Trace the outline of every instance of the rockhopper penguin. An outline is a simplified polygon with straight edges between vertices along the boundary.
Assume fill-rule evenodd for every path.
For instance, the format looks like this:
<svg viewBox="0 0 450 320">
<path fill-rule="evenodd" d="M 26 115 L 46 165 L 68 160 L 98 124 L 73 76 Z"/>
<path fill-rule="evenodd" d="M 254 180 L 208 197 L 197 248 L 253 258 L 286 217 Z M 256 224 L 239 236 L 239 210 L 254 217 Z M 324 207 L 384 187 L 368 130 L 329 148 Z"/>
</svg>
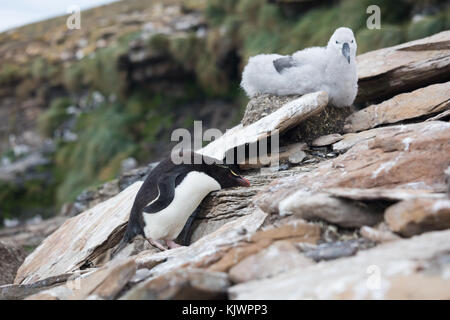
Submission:
<svg viewBox="0 0 450 320">
<path fill-rule="evenodd" d="M 180 234 L 188 219 L 202 201 L 210 192 L 226 188 L 240 186 L 250 186 L 249 181 L 235 173 L 229 166 L 221 164 L 216 160 L 211 158 L 190 152 L 191 164 L 174 164 L 170 158 L 161 161 L 150 173 L 143 183 L 136 196 L 131 211 L 126 231 L 122 240 L 113 254 L 114 256 L 138 235 L 142 235 L 153 245 L 161 249 L 166 250 L 157 240 L 165 240 L 169 248 L 179 246 L 173 241 Z M 194 155 L 201 159 L 201 163 L 197 164 L 193 162 Z"/>
</svg>

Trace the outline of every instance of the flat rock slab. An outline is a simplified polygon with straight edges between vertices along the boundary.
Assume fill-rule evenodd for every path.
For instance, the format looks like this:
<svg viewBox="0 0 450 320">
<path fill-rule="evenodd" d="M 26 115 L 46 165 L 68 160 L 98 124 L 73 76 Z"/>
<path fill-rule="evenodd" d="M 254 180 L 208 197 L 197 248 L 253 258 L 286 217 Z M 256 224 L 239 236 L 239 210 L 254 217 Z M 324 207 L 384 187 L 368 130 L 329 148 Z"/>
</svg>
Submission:
<svg viewBox="0 0 450 320">
<path fill-rule="evenodd" d="M 356 100 L 357 104 L 375 100 L 379 101 L 384 97 L 388 97 L 402 92 L 409 91 L 434 83 L 447 80 L 450 69 L 450 31 L 445 31 L 429 37 L 409 42 L 395 46 L 365 53 L 357 56 L 358 84 L 358 94 Z"/>
<path fill-rule="evenodd" d="M 379 104 L 370 106 L 353 114 L 347 118 L 344 127 L 344 132 L 356 132 L 372 128 L 384 124 L 392 124 L 403 120 L 415 118 L 422 116 L 440 112 L 450 108 L 450 82 L 439 84 L 435 84 L 406 93 L 400 94 Z"/>
<path fill-rule="evenodd" d="M 65 282 L 75 275 L 70 273 L 62 275 L 53 277 L 42 280 L 36 282 L 31 284 L 19 285 L 12 284 L 8 285 L 0 286 L 0 300 L 14 300 L 23 299 L 27 297 L 35 294 L 41 291 L 47 290 L 53 287 L 58 286 Z"/>
<path fill-rule="evenodd" d="M 227 131 L 224 135 L 208 144 L 207 146 L 197 151 L 198 153 L 218 159 L 223 159 L 228 151 L 236 147 L 254 143 L 270 136 L 274 134 L 283 132 L 324 109 L 328 102 L 328 96 L 326 92 L 321 91 L 313 93 L 307 94 L 299 98 L 285 104 L 280 108 L 272 113 L 247 126 L 239 125 Z"/>
<path fill-rule="evenodd" d="M 305 267 L 314 264 L 312 260 L 307 258 L 301 254 L 294 244 L 288 241 L 277 241 L 265 249 L 260 251 L 255 254 L 251 255 L 232 267 L 229 271 L 230 278 L 234 283 L 238 283 L 267 278 L 289 271 L 295 268 Z"/>
<path fill-rule="evenodd" d="M 368 189 L 356 188 L 335 188 L 323 189 L 322 191 L 336 197 L 355 200 L 366 201 L 375 201 L 379 200 L 392 201 L 394 202 L 404 200 L 408 200 L 420 198 L 435 199 L 446 199 L 446 193 L 436 193 L 431 191 L 433 190 L 425 189 L 391 188 L 379 188 L 372 188 Z"/>
<path fill-rule="evenodd" d="M 375 137 L 380 130 L 381 132 L 383 128 L 375 128 L 377 129 L 373 129 L 364 131 L 357 133 L 348 133 L 344 135 L 343 134 L 343 139 L 333 144 L 332 147 L 333 151 L 340 152 L 338 153 L 343 153 L 349 150 L 350 148 L 359 143 L 370 139 Z"/>
<path fill-rule="evenodd" d="M 177 300 L 191 300 L 222 299 L 226 298 L 226 293 L 230 283 L 227 273 L 209 271 L 202 269 L 190 268 L 186 268 L 173 271 L 157 277 L 149 279 L 139 284 L 125 295 L 121 300 L 166 300 L 170 299 Z"/>
<path fill-rule="evenodd" d="M 433 117 L 429 118 L 426 120 L 424 121 L 431 121 L 440 120 L 442 121 L 449 120 L 450 116 L 450 109 L 449 109 L 440 113 Z"/>
<path fill-rule="evenodd" d="M 311 144 L 313 146 L 318 147 L 331 145 L 343 139 L 343 136 L 339 134 L 331 134 L 323 136 L 322 136 L 314 140 Z"/>
<path fill-rule="evenodd" d="M 325 193 L 313 193 L 303 190 L 299 190 L 279 203 L 279 215 L 295 215 L 306 220 L 314 220 L 321 219 L 343 227 L 360 227 L 366 225 L 374 225 L 383 220 L 383 211 L 377 207 L 373 207 L 361 202 L 355 201 L 350 201 L 333 197 Z"/>
<path fill-rule="evenodd" d="M 266 212 L 273 213 L 278 213 L 280 203 L 298 190 L 317 191 L 323 189 L 340 187 L 351 188 L 381 188 L 428 189 L 437 192 L 445 192 L 446 188 L 444 172 L 450 164 L 450 143 L 450 123 L 436 121 L 414 124 L 377 128 L 374 136 L 356 143 L 344 154 L 332 160 L 322 162 L 315 170 L 294 176 L 276 180 L 262 190 L 254 199 L 255 203 Z"/>
<path fill-rule="evenodd" d="M 387 226 L 385 223 L 381 223 L 381 224 L 375 227 L 363 226 L 360 230 L 360 235 L 366 239 L 367 239 L 376 243 L 383 243 L 398 240 L 400 239 L 400 237 L 392 232 Z"/>
<path fill-rule="evenodd" d="M 407 237 L 433 230 L 440 230 L 450 228 L 450 200 L 446 199 L 435 200 L 431 199 L 416 199 L 412 200 L 406 200 L 393 205 L 386 210 L 385 215 L 385 219 L 389 227 L 395 232 Z"/>
<path fill-rule="evenodd" d="M 280 222 L 263 228 L 252 235 L 248 235 L 245 242 L 237 243 L 232 247 L 216 262 L 208 267 L 208 270 L 217 271 L 222 271 L 227 272 L 235 265 L 246 258 L 261 251 L 276 241 L 297 242 L 315 244 L 319 241 L 321 234 L 321 227 L 317 224 L 312 224 L 300 219 L 284 222 Z"/>
<path fill-rule="evenodd" d="M 323 262 L 303 268 L 297 268 L 267 280 L 253 281 L 237 285 L 229 288 L 229 295 L 231 299 L 255 299 L 260 300 L 283 299 L 450 299 L 450 280 L 447 275 L 450 270 L 448 262 L 450 246 L 450 230 L 437 232 L 431 232 L 409 239 L 386 243 L 365 251 L 359 251 L 356 256 L 333 261 Z"/>
<path fill-rule="evenodd" d="M 134 259 L 118 259 L 98 269 L 91 270 L 84 274 L 80 274 L 76 271 L 73 276 L 60 286 L 45 290 L 33 295 L 27 297 L 27 300 L 81 300 L 85 299 L 96 300 L 110 300 L 116 298 L 119 293 L 135 274 L 136 270 L 136 264 Z"/>
<path fill-rule="evenodd" d="M 323 243 L 312 249 L 305 252 L 305 256 L 317 262 L 324 260 L 326 261 L 355 255 L 360 249 L 368 249 L 376 245 L 375 243 L 363 238 L 353 239 L 346 241 L 340 241 L 328 243 Z"/>
<path fill-rule="evenodd" d="M 49 277 L 67 273 L 77 269 L 88 261 L 92 260 L 121 240 L 119 235 L 127 221 L 136 194 L 142 183 L 138 181 L 114 197 L 96 206 L 81 214 L 66 221 L 62 226 L 46 239 L 42 243 L 33 253 L 29 255 L 19 269 L 15 280 L 15 284 L 23 284 L 32 283 Z"/>
</svg>

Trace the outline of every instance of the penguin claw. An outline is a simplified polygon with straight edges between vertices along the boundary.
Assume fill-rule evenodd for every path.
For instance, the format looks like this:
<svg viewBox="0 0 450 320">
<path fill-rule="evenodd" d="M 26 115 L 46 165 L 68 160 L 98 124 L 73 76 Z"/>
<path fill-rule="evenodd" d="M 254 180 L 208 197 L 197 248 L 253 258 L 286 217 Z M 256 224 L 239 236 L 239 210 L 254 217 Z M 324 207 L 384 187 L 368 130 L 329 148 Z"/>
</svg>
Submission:
<svg viewBox="0 0 450 320">
<path fill-rule="evenodd" d="M 166 242 L 169 249 L 178 248 L 183 246 L 181 245 L 180 245 L 171 240 L 167 240 Z"/>
<path fill-rule="evenodd" d="M 165 247 L 159 242 L 150 238 L 147 238 L 147 240 L 149 243 L 151 245 L 163 251 L 165 251 L 169 249 Z"/>
</svg>

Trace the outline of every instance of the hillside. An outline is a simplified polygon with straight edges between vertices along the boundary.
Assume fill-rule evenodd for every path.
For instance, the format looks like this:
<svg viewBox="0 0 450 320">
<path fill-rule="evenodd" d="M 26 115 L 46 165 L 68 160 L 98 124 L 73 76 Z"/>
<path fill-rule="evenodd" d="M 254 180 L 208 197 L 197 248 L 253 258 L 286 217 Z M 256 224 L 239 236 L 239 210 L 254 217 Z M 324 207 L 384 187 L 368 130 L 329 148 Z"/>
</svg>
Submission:
<svg viewBox="0 0 450 320">
<path fill-rule="evenodd" d="M 262 0 L 228 1 L 143 1 L 129 0 L 107 5 L 82 12 L 82 30 L 67 30 L 64 16 L 0 33 L 0 152 L 2 160 L 0 170 L 0 223 L 4 218 L 24 220 L 38 215 L 47 219 L 60 211 L 63 206 L 134 167 L 159 160 L 168 153 L 173 143 L 169 143 L 172 129 L 182 127 L 192 129 L 193 120 L 202 120 L 205 128 L 217 128 L 223 131 L 241 121 L 247 99 L 238 87 L 241 71 L 249 56 L 263 52 L 289 53 L 311 45 L 324 45 L 336 26 L 347 25 L 355 31 L 360 53 L 428 36 L 449 28 L 449 6 L 440 1 L 401 1 L 394 4 L 390 1 L 268 1 Z M 444 79 L 439 77 L 408 84 L 401 90 L 382 97 L 378 92 L 364 96 L 362 89 L 356 105 L 361 107 L 391 96 L 407 88 L 411 90 Z M 365 26 L 367 16 L 365 11 L 368 4 L 378 4 L 382 9 L 382 30 L 369 31 Z"/>
</svg>

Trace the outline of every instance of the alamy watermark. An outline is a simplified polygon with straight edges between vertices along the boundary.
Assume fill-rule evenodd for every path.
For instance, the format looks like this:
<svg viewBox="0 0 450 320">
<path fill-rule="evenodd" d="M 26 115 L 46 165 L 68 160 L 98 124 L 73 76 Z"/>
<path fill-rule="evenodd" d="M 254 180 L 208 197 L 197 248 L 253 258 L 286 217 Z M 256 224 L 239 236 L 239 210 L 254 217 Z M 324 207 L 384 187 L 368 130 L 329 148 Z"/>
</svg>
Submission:
<svg viewBox="0 0 450 320">
<path fill-rule="evenodd" d="M 224 135 L 219 129 L 213 128 L 203 131 L 202 121 L 194 121 L 193 137 L 190 131 L 184 128 L 179 128 L 173 131 L 171 137 L 171 142 L 178 142 L 171 151 L 171 159 L 174 164 L 189 164 L 193 161 L 194 164 L 201 164 L 203 160 L 207 164 L 217 163 L 236 164 L 258 164 L 262 166 L 266 166 L 273 167 L 279 165 L 279 131 L 275 130 L 265 135 L 257 136 L 255 133 L 248 132 L 249 136 L 244 136 L 245 131 L 239 133 L 227 130 Z M 203 142 L 209 142 L 214 144 L 204 148 L 205 154 L 211 155 L 211 157 L 205 157 L 199 156 L 192 159 L 190 153 L 185 151 L 198 151 L 203 147 Z M 255 134 L 254 138 L 250 135 Z"/>
<path fill-rule="evenodd" d="M 77 29 L 77 30 L 81 29 L 81 11 L 80 7 L 76 5 L 71 5 L 73 6 L 68 7 L 66 12 L 70 14 L 66 21 L 66 25 L 68 29 L 72 30 Z"/>
<path fill-rule="evenodd" d="M 371 5 L 367 7 L 366 12 L 366 13 L 371 15 L 367 18 L 366 23 L 367 28 L 371 30 L 376 29 L 381 29 L 381 10 L 379 6 L 377 5 Z"/>
<path fill-rule="evenodd" d="M 366 287 L 370 290 L 379 290 L 381 287 L 381 270 L 379 266 L 375 265 L 371 265 L 367 267 L 366 272 L 368 275 L 368 277 L 366 281 Z"/>
</svg>

